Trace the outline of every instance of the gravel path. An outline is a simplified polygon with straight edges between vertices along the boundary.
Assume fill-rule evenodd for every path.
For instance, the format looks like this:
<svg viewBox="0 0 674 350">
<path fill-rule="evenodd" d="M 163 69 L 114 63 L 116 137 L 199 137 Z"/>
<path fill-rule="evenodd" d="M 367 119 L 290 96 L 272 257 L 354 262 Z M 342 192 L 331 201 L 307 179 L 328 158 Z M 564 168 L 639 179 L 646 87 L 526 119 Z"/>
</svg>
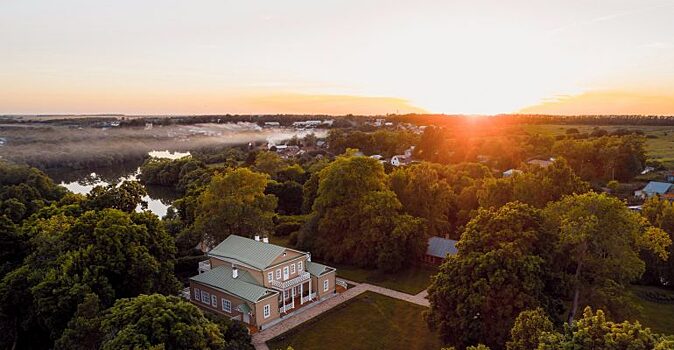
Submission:
<svg viewBox="0 0 674 350">
<path fill-rule="evenodd" d="M 256 350 L 269 350 L 266 342 L 315 317 L 367 291 L 370 291 L 408 302 L 427 307 L 429 306 L 429 302 L 426 298 L 428 292 L 425 290 L 415 295 L 412 295 L 389 289 L 364 283 L 359 283 L 348 281 L 347 282 L 355 286 L 304 311 L 290 317 L 267 329 L 261 331 L 252 335 L 252 342 Z"/>
</svg>

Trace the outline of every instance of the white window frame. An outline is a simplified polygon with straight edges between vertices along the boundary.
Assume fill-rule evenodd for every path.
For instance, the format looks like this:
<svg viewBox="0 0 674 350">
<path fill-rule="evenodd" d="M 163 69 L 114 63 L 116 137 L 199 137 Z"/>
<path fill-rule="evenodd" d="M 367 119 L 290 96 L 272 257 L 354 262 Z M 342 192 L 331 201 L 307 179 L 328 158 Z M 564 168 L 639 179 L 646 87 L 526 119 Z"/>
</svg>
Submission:
<svg viewBox="0 0 674 350">
<path fill-rule="evenodd" d="M 263 308 L 263 316 L 265 319 L 270 317 L 271 311 L 270 305 L 269 304 L 265 304 Z"/>
<path fill-rule="evenodd" d="M 287 275 L 289 279 L 290 274 L 289 270 L 290 271 L 288 266 L 286 266 L 283 268 L 283 272 L 284 280 L 288 279 L 286 278 L 286 274 Z"/>
<path fill-rule="evenodd" d="M 283 293 L 283 295 L 284 299 L 288 299 L 289 295 L 289 294 L 288 290 L 284 290 Z"/>
<path fill-rule="evenodd" d="M 270 284 L 273 280 L 273 272 L 268 272 L 267 276 L 268 278 L 268 282 L 270 282 Z"/>
<path fill-rule="evenodd" d="M 295 264 L 291 264 L 290 267 L 290 274 L 295 274 L 296 272 L 296 268 Z"/>
<path fill-rule="evenodd" d="M 211 297 L 211 306 L 217 308 L 217 296 L 214 294 L 212 294 Z"/>
<path fill-rule="evenodd" d="M 228 300 L 224 298 L 221 298 L 222 302 L 222 310 L 226 312 L 231 313 L 232 312 L 231 305 L 231 301 Z"/>
<path fill-rule="evenodd" d="M 300 261 L 296 264 L 298 265 L 298 269 L 301 273 L 303 270 L 303 261 Z"/>
<path fill-rule="evenodd" d="M 198 288 L 194 288 L 194 299 L 198 301 L 200 301 L 201 298 L 200 291 Z"/>
<path fill-rule="evenodd" d="M 276 272 L 276 280 L 280 280 L 281 278 L 281 269 L 277 269 Z"/>
<path fill-rule="evenodd" d="M 210 293 L 209 293 L 205 291 L 201 291 L 201 302 L 208 305 L 210 302 Z"/>
<path fill-rule="evenodd" d="M 325 281 L 324 279 L 323 286 L 324 292 L 327 292 L 329 288 L 329 281 L 327 278 Z"/>
</svg>

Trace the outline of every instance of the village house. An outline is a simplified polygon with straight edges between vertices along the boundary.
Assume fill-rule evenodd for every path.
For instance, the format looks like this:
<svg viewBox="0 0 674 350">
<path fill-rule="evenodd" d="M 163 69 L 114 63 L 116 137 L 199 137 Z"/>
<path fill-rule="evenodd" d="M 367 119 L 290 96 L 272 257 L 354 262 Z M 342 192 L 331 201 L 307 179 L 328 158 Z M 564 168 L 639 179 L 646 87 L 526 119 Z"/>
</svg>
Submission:
<svg viewBox="0 0 674 350">
<path fill-rule="evenodd" d="M 439 265 L 443 263 L 448 255 L 453 255 L 457 253 L 456 245 L 457 241 L 441 237 L 434 236 L 429 238 L 428 242 L 427 251 L 423 257 L 423 261 L 427 263 L 435 265 Z"/>
<path fill-rule="evenodd" d="M 331 267 L 313 262 L 309 253 L 270 244 L 266 238 L 262 240 L 257 236 L 251 239 L 235 235 L 231 235 L 207 253 L 209 260 L 199 263 L 199 274 L 190 278 L 189 297 L 192 303 L 207 311 L 214 312 L 245 323 L 251 327 L 262 329 L 271 323 L 305 305 L 329 297 L 335 293 L 336 269 Z"/>
<path fill-rule="evenodd" d="M 395 155 L 391 158 L 390 163 L 392 165 L 397 167 L 400 166 L 407 165 L 411 163 L 412 163 L 412 156 L 415 146 L 412 146 L 403 152 L 405 153 L 401 155 Z"/>
<path fill-rule="evenodd" d="M 554 160 L 553 158 L 548 159 L 550 160 L 538 159 L 534 159 L 527 161 L 527 164 L 530 165 L 534 165 L 539 166 L 543 168 L 547 168 L 549 166 L 553 164 Z"/>
<path fill-rule="evenodd" d="M 638 198 L 643 199 L 649 198 L 653 196 L 666 196 L 673 193 L 674 188 L 674 184 L 662 182 L 651 181 L 642 189 L 634 192 L 634 196 Z"/>
</svg>

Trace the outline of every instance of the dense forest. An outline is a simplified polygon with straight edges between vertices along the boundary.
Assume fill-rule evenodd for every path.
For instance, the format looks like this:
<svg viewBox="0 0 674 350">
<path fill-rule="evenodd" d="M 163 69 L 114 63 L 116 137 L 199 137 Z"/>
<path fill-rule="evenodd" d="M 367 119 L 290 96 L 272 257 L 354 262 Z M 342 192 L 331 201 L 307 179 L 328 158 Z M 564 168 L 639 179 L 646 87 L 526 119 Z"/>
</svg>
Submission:
<svg viewBox="0 0 674 350">
<path fill-rule="evenodd" d="M 154 348 L 177 349 L 251 349 L 250 337 L 242 324 L 207 314 L 176 296 L 203 256 L 198 244 L 213 246 L 231 234 L 287 236 L 289 245 L 308 251 L 320 261 L 390 272 L 402 270 L 410 261 L 420 261 L 430 236 L 446 236 L 457 240 L 458 254 L 448 257 L 430 283 L 427 324 L 438 332 L 445 344 L 458 348 L 558 349 L 563 348 L 631 349 L 672 348 L 674 338 L 652 332 L 634 321 L 638 313 L 628 286 L 636 282 L 671 289 L 674 282 L 674 265 L 671 258 L 674 232 L 674 207 L 667 200 L 648 199 L 641 212 L 629 210 L 624 201 L 604 189 L 610 181 L 630 182 L 647 165 L 642 134 L 597 132 L 585 136 L 571 130 L 564 137 L 499 132 L 498 128 L 470 128 L 460 132 L 448 126 L 427 126 L 421 134 L 403 130 L 333 129 L 328 135 L 327 151 L 305 153 L 287 158 L 274 151 L 229 146 L 205 148 L 179 160 L 149 158 L 142 164 L 139 181 L 94 188 L 87 196 L 70 193 L 35 168 L 0 162 L 0 325 L 0 347 L 18 349 L 83 349 Z M 181 194 L 163 219 L 143 209 L 144 184 L 172 187 Z M 370 156 L 399 154 L 414 145 L 414 163 L 396 168 Z M 292 141 L 307 150 L 316 148 L 314 136 Z M 551 160 L 548 167 L 527 162 L 532 159 Z M 501 172 L 513 168 L 520 171 L 506 178 Z"/>
</svg>

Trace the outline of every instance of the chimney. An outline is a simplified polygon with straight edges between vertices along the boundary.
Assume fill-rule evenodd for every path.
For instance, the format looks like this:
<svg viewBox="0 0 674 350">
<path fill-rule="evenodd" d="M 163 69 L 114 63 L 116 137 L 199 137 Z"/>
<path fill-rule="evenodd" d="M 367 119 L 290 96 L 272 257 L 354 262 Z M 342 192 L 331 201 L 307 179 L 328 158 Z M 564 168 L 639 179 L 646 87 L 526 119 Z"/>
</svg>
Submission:
<svg viewBox="0 0 674 350">
<path fill-rule="evenodd" d="M 232 278 L 236 279 L 238 276 L 238 269 L 234 266 L 232 266 Z"/>
<path fill-rule="evenodd" d="M 260 241 L 260 236 L 259 235 L 255 235 L 254 237 L 255 241 Z"/>
<path fill-rule="evenodd" d="M 269 243 L 269 238 L 265 236 L 265 237 L 262 238 L 262 241 L 265 243 Z"/>
</svg>

